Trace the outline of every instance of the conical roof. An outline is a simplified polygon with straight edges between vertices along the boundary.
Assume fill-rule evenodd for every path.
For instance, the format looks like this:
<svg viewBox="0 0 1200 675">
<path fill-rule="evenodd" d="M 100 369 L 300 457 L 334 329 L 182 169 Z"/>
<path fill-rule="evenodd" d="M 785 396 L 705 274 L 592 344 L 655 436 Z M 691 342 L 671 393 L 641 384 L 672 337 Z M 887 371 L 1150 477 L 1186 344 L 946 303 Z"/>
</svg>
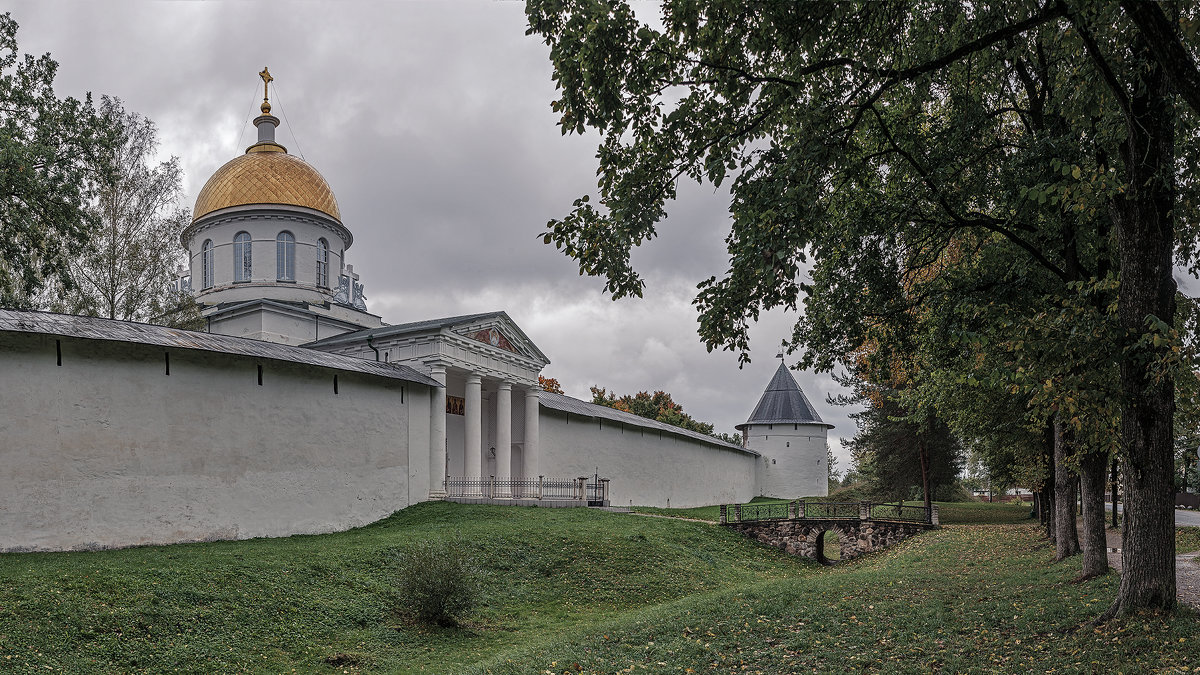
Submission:
<svg viewBox="0 0 1200 675">
<path fill-rule="evenodd" d="M 755 408 L 745 423 L 736 427 L 739 431 L 744 427 L 756 424 L 802 424 L 819 425 L 831 428 L 834 426 L 823 422 L 796 382 L 790 371 L 781 363 Z"/>
</svg>

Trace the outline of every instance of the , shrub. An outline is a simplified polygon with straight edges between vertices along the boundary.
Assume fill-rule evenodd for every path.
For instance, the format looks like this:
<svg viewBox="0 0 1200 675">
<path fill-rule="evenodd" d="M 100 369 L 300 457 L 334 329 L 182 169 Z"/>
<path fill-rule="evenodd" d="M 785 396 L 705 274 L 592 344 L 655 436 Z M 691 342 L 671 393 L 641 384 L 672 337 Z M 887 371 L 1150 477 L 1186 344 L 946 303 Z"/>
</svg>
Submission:
<svg viewBox="0 0 1200 675">
<path fill-rule="evenodd" d="M 898 498 L 894 495 L 882 494 L 874 492 L 870 483 L 865 481 L 861 481 L 850 485 L 844 485 L 840 488 L 829 492 L 828 499 L 842 501 L 871 501 L 894 502 Z M 945 502 L 969 502 L 976 501 L 969 491 L 960 482 L 956 481 L 952 483 L 940 486 L 933 495 L 934 501 Z M 923 493 L 920 486 L 911 486 L 904 501 L 923 501 Z"/>
<path fill-rule="evenodd" d="M 459 537 L 447 539 L 419 542 L 394 552 L 396 591 L 399 611 L 411 615 L 420 622 L 442 626 L 455 626 L 477 605 L 481 594 L 480 570 L 467 543 Z"/>
<path fill-rule="evenodd" d="M 846 485 L 835 491 L 829 493 L 827 498 L 834 501 L 870 501 L 872 500 L 867 483 L 863 482 L 859 482 L 851 485 Z"/>
<path fill-rule="evenodd" d="M 940 486 L 935 493 L 933 500 L 943 502 L 972 502 L 977 501 L 974 497 L 970 490 L 965 487 L 961 481 L 956 481 L 950 484 Z"/>
</svg>

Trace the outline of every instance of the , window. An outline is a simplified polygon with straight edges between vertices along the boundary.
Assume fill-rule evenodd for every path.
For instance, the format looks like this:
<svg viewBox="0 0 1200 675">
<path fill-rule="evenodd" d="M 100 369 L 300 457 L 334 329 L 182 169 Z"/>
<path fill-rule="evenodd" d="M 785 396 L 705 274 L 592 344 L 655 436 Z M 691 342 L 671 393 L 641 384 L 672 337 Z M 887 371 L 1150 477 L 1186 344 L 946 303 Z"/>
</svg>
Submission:
<svg viewBox="0 0 1200 675">
<path fill-rule="evenodd" d="M 316 282 L 318 287 L 325 288 L 329 288 L 328 259 L 328 243 L 323 237 L 317 241 L 316 258 Z"/>
<path fill-rule="evenodd" d="M 250 281 L 252 277 L 252 247 L 250 235 L 246 232 L 239 232 L 234 238 L 234 281 L 239 282 Z"/>
<path fill-rule="evenodd" d="M 214 246 L 212 240 L 205 240 L 202 246 L 202 289 L 212 288 L 214 284 Z"/>
<path fill-rule="evenodd" d="M 277 280 L 286 281 L 295 281 L 295 238 L 290 232 L 284 231 L 277 234 Z"/>
</svg>

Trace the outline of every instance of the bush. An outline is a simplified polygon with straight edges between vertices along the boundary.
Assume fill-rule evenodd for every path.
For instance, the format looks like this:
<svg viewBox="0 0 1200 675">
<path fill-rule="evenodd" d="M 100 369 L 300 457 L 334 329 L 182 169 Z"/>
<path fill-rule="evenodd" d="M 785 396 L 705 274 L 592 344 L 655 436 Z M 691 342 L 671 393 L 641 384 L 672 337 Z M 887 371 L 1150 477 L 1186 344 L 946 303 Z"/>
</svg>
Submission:
<svg viewBox="0 0 1200 675">
<path fill-rule="evenodd" d="M 419 542 L 398 551 L 394 555 L 396 590 L 400 611 L 411 615 L 420 622 L 442 626 L 455 626 L 477 605 L 481 594 L 480 571 L 470 547 L 460 537 L 451 539 Z"/>
<path fill-rule="evenodd" d="M 828 494 L 828 498 L 835 501 L 873 501 L 874 497 L 870 494 L 867 482 L 859 482 L 850 485 L 846 485 Z"/>
<path fill-rule="evenodd" d="M 939 486 L 934 495 L 934 500 L 944 502 L 969 502 L 978 501 L 962 482 L 956 480 L 954 483 Z M 1003 491 L 1000 491 L 999 495 L 1003 495 Z"/>
</svg>

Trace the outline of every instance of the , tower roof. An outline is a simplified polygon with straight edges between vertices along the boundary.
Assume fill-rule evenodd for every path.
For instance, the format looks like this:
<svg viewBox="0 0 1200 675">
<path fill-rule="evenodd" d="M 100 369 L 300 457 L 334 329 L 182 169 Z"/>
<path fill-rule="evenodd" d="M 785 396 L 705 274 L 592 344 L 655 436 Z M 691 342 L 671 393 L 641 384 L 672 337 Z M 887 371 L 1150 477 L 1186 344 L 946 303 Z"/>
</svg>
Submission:
<svg viewBox="0 0 1200 675">
<path fill-rule="evenodd" d="M 740 430 L 750 425 L 761 424 L 803 424 L 818 425 L 833 428 L 830 424 L 824 423 L 804 394 L 785 364 L 781 363 L 755 408 L 745 423 L 734 427 Z"/>
<path fill-rule="evenodd" d="M 332 189 L 316 169 L 302 160 L 281 150 L 254 149 L 228 162 L 217 170 L 206 183 L 198 196 L 193 213 L 193 221 L 225 207 L 259 204 L 280 204 L 307 207 L 321 212 L 340 222 L 340 212 Z"/>
<path fill-rule="evenodd" d="M 275 130 L 280 120 L 270 114 L 271 107 L 267 97 L 267 85 L 274 79 L 265 67 L 259 75 L 263 80 L 264 98 L 260 108 L 262 114 L 253 121 L 258 131 L 258 141 L 247 148 L 244 154 L 226 163 L 211 176 L 199 193 L 193 212 L 193 224 L 211 212 L 230 207 L 253 205 L 284 205 L 310 208 L 325 214 L 340 223 L 340 213 L 333 191 L 318 171 L 301 159 L 288 154 L 286 148 L 275 141 Z"/>
</svg>

